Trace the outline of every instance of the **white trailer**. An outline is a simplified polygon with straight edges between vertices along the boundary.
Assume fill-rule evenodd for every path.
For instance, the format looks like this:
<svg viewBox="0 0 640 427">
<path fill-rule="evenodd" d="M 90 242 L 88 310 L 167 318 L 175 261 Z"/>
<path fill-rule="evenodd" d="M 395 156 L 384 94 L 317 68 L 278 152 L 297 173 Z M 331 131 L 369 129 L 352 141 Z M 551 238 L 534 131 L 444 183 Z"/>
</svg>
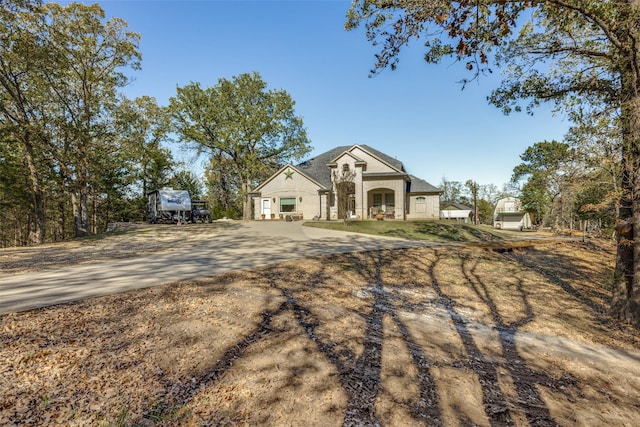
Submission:
<svg viewBox="0 0 640 427">
<path fill-rule="evenodd" d="M 184 190 L 163 189 L 151 191 L 147 193 L 148 199 L 148 217 L 150 223 L 184 223 L 190 220 L 191 202 L 188 191 Z"/>
</svg>

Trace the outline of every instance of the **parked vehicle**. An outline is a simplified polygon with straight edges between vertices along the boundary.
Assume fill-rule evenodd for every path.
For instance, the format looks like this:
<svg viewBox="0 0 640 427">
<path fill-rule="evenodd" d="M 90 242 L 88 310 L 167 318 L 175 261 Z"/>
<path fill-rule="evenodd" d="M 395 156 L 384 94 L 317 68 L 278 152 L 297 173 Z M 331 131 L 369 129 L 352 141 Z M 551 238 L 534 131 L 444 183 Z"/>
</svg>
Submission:
<svg viewBox="0 0 640 427">
<path fill-rule="evenodd" d="M 208 207 L 208 202 L 203 200 L 191 200 L 188 191 L 167 188 L 159 190 L 155 190 L 147 193 L 148 199 L 148 218 L 150 223 L 170 223 L 177 224 L 181 223 L 212 222 L 212 214 Z"/>
<path fill-rule="evenodd" d="M 191 213 L 190 218 L 192 223 L 195 223 L 199 221 L 203 223 L 205 222 L 212 223 L 212 217 L 211 212 L 208 207 L 208 202 L 203 200 L 195 200 L 191 202 Z"/>
<path fill-rule="evenodd" d="M 148 199 L 148 218 L 150 223 L 186 223 L 191 217 L 191 200 L 188 191 L 184 190 L 163 189 L 151 191 L 147 193 Z"/>
</svg>

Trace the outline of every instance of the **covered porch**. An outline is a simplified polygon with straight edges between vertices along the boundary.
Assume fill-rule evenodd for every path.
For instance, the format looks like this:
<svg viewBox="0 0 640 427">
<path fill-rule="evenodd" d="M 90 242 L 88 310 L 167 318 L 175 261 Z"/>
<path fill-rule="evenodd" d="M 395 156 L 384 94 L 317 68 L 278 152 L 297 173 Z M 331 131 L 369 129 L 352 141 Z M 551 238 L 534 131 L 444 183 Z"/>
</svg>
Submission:
<svg viewBox="0 0 640 427">
<path fill-rule="evenodd" d="M 391 189 L 385 188 L 375 188 L 367 192 L 368 219 L 378 219 L 380 214 L 385 219 L 396 219 L 396 212 L 399 204 L 396 196 L 397 192 Z"/>
</svg>

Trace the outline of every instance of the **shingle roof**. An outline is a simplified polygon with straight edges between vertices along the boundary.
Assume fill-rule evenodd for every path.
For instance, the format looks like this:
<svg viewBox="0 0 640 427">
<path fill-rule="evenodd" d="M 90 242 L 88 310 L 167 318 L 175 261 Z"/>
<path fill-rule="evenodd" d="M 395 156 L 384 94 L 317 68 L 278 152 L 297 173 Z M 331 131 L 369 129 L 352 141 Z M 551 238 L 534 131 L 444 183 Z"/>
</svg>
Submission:
<svg viewBox="0 0 640 427">
<path fill-rule="evenodd" d="M 465 205 L 461 203 L 448 201 L 444 201 L 440 203 L 440 208 L 443 209 L 447 207 L 454 207 L 459 210 L 472 210 L 472 208 Z"/>
<path fill-rule="evenodd" d="M 401 171 L 405 172 L 402 162 L 367 145 L 358 145 L 372 154 L 381 159 L 395 168 Z"/>
<path fill-rule="evenodd" d="M 436 192 L 441 193 L 440 189 L 423 180 L 412 175 L 409 175 L 411 181 L 408 186 L 408 192 L 415 193 L 432 193 Z"/>
<path fill-rule="evenodd" d="M 348 146 L 339 146 L 298 164 L 295 167 L 308 176 L 324 186 L 326 188 L 332 188 L 331 176 L 331 172 L 327 165 L 343 153 L 354 147 L 354 145 Z M 400 171 L 405 172 L 402 162 L 367 145 L 357 145 L 366 151 L 382 160 L 390 165 Z M 440 190 L 427 182 L 409 174 L 411 181 L 409 185 L 409 192 L 423 192 L 427 193 L 434 192 L 440 192 Z"/>
<path fill-rule="evenodd" d="M 340 146 L 298 164 L 296 168 L 321 184 L 326 188 L 332 188 L 331 177 L 331 172 L 327 165 L 329 163 L 343 152 L 352 147 L 350 146 Z"/>
</svg>

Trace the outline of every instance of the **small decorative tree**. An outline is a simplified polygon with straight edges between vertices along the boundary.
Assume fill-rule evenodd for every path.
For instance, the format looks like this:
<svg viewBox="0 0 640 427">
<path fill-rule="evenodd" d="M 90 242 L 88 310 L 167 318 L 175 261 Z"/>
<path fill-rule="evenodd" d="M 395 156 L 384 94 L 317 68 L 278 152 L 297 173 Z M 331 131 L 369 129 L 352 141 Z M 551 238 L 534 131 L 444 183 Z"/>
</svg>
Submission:
<svg viewBox="0 0 640 427">
<path fill-rule="evenodd" d="M 348 224 L 350 208 L 350 200 L 355 194 L 355 182 L 356 172 L 343 167 L 342 173 L 337 171 L 338 170 L 333 171 L 332 175 L 336 193 L 336 199 L 338 211 L 338 219 L 342 218 L 346 226 Z"/>
</svg>

